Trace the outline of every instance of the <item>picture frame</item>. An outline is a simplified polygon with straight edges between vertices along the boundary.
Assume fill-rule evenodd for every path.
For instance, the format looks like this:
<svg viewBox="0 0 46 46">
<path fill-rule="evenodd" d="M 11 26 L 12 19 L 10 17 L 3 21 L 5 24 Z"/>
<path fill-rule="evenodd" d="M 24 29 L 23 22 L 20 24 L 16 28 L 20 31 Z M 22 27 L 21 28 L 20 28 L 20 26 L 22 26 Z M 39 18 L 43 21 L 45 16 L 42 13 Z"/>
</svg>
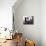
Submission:
<svg viewBox="0 0 46 46">
<path fill-rule="evenodd" d="M 34 16 L 23 16 L 23 24 L 34 24 Z"/>
</svg>

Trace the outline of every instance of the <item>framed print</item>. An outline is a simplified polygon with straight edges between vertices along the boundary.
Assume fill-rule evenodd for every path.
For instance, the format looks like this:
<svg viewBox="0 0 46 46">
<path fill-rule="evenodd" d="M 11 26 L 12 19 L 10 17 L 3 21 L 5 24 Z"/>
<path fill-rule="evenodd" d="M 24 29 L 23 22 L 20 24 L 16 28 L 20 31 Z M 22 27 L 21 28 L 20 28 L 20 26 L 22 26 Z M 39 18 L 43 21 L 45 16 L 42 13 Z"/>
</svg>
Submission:
<svg viewBox="0 0 46 46">
<path fill-rule="evenodd" d="M 34 24 L 34 16 L 23 16 L 23 24 Z"/>
</svg>

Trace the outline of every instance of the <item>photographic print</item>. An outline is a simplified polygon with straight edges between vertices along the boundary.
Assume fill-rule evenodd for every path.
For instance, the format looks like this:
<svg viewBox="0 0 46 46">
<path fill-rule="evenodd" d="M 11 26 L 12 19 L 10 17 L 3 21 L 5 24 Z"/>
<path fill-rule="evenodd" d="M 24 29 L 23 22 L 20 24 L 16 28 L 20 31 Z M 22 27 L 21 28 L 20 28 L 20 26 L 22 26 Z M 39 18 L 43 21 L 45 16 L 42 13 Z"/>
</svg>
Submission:
<svg viewBox="0 0 46 46">
<path fill-rule="evenodd" d="M 34 16 L 23 16 L 23 24 L 34 24 Z"/>
</svg>

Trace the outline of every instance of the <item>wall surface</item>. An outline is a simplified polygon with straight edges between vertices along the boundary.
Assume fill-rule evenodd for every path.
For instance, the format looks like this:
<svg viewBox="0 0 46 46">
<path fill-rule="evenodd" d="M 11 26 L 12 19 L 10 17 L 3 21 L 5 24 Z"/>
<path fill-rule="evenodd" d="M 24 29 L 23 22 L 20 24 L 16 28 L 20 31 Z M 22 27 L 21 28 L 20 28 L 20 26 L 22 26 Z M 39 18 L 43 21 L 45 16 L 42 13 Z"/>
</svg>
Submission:
<svg viewBox="0 0 46 46">
<path fill-rule="evenodd" d="M 15 30 L 18 30 L 18 32 L 22 32 L 23 33 L 23 37 L 26 38 L 31 39 L 35 41 L 36 46 L 41 46 L 41 33 L 40 35 L 41 29 L 41 24 L 40 26 L 41 22 L 41 0 L 23 0 L 16 8 L 16 4 L 15 6 L 14 4 L 13 11 L 15 22 L 14 21 L 15 25 Z M 23 16 L 34 16 L 34 24 L 32 25 L 24 25 L 23 22 Z"/>
<path fill-rule="evenodd" d="M 42 46 L 46 46 L 46 0 L 42 0 L 41 3 L 41 36 Z"/>
<path fill-rule="evenodd" d="M 17 1 L 15 0 L 0 0 L 0 27 L 6 27 L 10 29 L 12 28 L 12 8 L 13 4 Z"/>
</svg>

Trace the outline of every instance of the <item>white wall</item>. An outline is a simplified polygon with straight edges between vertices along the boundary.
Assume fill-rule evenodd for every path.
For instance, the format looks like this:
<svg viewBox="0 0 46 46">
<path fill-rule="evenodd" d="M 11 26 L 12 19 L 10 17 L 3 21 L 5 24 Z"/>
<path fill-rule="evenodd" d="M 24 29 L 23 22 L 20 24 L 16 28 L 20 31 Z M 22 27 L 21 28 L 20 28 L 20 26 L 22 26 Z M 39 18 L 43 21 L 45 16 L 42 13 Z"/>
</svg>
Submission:
<svg viewBox="0 0 46 46">
<path fill-rule="evenodd" d="M 27 37 L 29 39 L 31 39 L 35 41 L 36 46 L 42 46 L 40 45 L 41 43 L 41 33 L 40 35 L 41 29 L 41 24 L 40 26 L 41 22 L 40 23 L 41 19 L 40 21 L 41 17 L 41 0 L 24 0 L 22 1 L 24 2 L 20 3 L 21 4 L 16 7 L 16 5 L 14 5 L 13 10 L 15 18 L 15 29 L 19 31 L 17 32 L 22 32 L 24 37 L 26 38 Z M 32 25 L 24 25 L 23 22 L 23 16 L 34 16 L 34 24 Z"/>
<path fill-rule="evenodd" d="M 12 7 L 16 1 L 17 0 L 0 0 L 0 27 L 6 27 L 10 29 L 12 28 Z"/>
<path fill-rule="evenodd" d="M 46 46 L 46 0 L 42 0 L 41 3 L 41 34 L 42 46 Z"/>
</svg>

